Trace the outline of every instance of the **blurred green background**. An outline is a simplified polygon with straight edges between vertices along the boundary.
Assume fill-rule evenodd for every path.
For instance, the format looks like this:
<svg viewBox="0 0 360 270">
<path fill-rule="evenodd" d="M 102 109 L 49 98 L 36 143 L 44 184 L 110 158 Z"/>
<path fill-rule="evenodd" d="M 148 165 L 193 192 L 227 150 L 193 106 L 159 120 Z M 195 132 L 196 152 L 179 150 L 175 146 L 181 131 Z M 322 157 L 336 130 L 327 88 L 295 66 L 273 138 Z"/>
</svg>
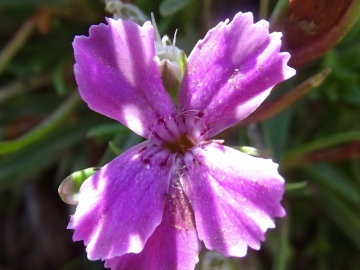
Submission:
<svg viewBox="0 0 360 270">
<path fill-rule="evenodd" d="M 70 214 L 76 209 L 62 202 L 57 190 L 63 179 L 73 172 L 94 166 L 102 166 L 115 157 L 114 149 L 125 150 L 143 140 L 122 125 L 90 110 L 78 96 L 72 68 L 74 61 L 71 43 L 75 35 L 87 35 L 90 25 L 104 23 L 106 14 L 103 0 L 0 0 L 0 269 L 95 269 L 103 269 L 102 262 L 91 262 L 86 259 L 85 249 L 82 242 L 72 243 L 72 231 L 66 229 Z M 287 269 L 291 270 L 310 269 L 360 269 L 360 23 L 356 22 L 348 34 L 335 47 L 327 48 L 324 56 L 297 68 L 297 76 L 277 86 L 269 98 L 269 104 L 281 95 L 302 91 L 307 87 L 309 93 L 279 113 L 272 117 L 257 123 L 242 123 L 217 136 L 225 139 L 225 144 L 236 146 L 251 146 L 260 150 L 263 155 L 273 157 L 280 165 L 280 170 L 288 184 L 283 203 L 288 213 L 286 217 L 278 220 L 276 229 L 269 231 L 260 251 L 250 251 L 245 259 L 228 258 L 202 249 L 198 269 Z M 134 3 L 148 15 L 154 11 L 160 33 L 171 38 L 177 28 L 177 47 L 184 49 L 188 55 L 198 40 L 220 21 L 231 19 L 238 12 L 253 11 L 255 20 L 272 17 L 272 26 L 280 32 L 286 19 L 286 1 L 216 0 L 139 0 L 126 2 Z M 335 26 L 342 20 L 332 20 L 332 14 L 327 15 Z M 333 1 L 313 1 L 314 5 Z M 281 104 L 287 104 L 289 99 L 286 95 Z M 282 22 L 275 27 L 276 17 Z M 285 30 L 284 39 L 290 39 Z M 311 47 L 313 40 L 304 45 Z M 359 10 L 357 2 L 354 10 Z M 344 1 L 350 4 L 357 1 Z"/>
</svg>

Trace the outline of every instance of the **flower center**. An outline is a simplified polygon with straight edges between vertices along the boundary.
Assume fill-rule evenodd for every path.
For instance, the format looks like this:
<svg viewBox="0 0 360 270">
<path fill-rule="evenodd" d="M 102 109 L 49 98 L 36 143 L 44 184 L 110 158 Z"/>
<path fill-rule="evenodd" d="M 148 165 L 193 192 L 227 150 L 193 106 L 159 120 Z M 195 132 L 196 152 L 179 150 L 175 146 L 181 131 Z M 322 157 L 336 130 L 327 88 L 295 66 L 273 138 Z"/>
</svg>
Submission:
<svg viewBox="0 0 360 270">
<path fill-rule="evenodd" d="M 162 144 L 162 147 L 167 149 L 172 153 L 176 153 L 183 156 L 187 151 L 195 145 L 195 144 L 190 141 L 184 133 L 179 139 L 173 142 L 166 142 Z"/>
<path fill-rule="evenodd" d="M 159 117 L 154 125 L 153 125 L 151 133 L 149 137 L 149 141 L 163 148 L 168 150 L 169 152 L 178 154 L 182 156 L 190 149 L 194 146 L 199 144 L 199 141 L 188 132 L 185 125 L 186 119 L 183 115 L 179 114 L 180 115 L 172 115 L 165 118 Z"/>
</svg>

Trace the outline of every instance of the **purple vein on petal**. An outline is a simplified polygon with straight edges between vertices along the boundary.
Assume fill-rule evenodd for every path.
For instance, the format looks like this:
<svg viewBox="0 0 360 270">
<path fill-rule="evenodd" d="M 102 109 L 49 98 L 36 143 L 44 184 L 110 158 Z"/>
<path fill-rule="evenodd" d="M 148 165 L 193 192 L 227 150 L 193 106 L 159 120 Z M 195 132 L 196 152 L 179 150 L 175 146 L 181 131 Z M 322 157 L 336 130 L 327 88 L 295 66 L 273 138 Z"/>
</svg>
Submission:
<svg viewBox="0 0 360 270">
<path fill-rule="evenodd" d="M 262 20 L 253 25 L 253 18 L 251 13 L 238 13 L 231 23 L 227 24 L 222 22 L 208 32 L 204 39 L 199 41 L 190 55 L 179 95 L 179 110 L 188 112 L 201 121 L 192 121 L 189 117 L 187 127 L 197 138 L 205 131 L 208 138 L 212 136 L 243 119 L 256 109 L 268 95 L 274 85 L 294 75 L 295 71 L 286 65 L 290 57 L 288 53 L 280 53 L 281 41 L 281 33 L 268 34 L 268 22 Z M 197 115 L 201 113 L 201 118 Z"/>
<path fill-rule="evenodd" d="M 166 195 L 167 201 L 164 210 L 162 221 L 148 240 L 142 252 L 138 254 L 126 254 L 120 257 L 115 257 L 105 261 L 105 266 L 114 269 L 147 269 L 151 270 L 166 269 L 172 269 L 183 270 L 194 269 L 195 265 L 198 261 L 198 256 L 201 246 L 197 235 L 193 213 L 191 207 L 180 186 L 178 186 L 178 169 L 182 161 L 179 157 L 173 168 L 171 182 L 168 193 Z"/>
<path fill-rule="evenodd" d="M 106 259 L 122 255 L 129 252 L 138 253 L 142 250 L 147 240 L 161 221 L 163 209 L 167 198 L 164 194 L 168 192 L 171 168 L 173 167 L 175 156 L 167 151 L 146 141 L 130 149 L 106 165 L 97 173 L 84 182 L 80 190 L 79 204 L 75 213 L 72 217 L 68 227 L 75 230 L 73 238 L 74 241 L 84 240 L 86 246 L 89 259 L 93 260 L 100 259 Z"/>
<path fill-rule="evenodd" d="M 76 37 L 73 43 L 76 62 L 74 69 L 77 82 L 81 96 L 91 109 L 119 121 L 141 136 L 148 138 L 152 127 L 159 117 L 167 117 L 175 113 L 175 105 L 163 87 L 157 65 L 154 59 L 155 53 L 153 29 L 149 21 L 141 27 L 130 21 L 107 19 L 108 25 L 103 24 L 90 27 L 89 37 L 80 36 Z"/>
<path fill-rule="evenodd" d="M 215 249 L 227 256 L 246 256 L 247 246 L 256 249 L 260 249 L 260 241 L 264 240 L 266 229 L 274 227 L 274 218 L 284 216 L 285 212 L 280 203 L 284 190 L 284 181 L 277 171 L 277 165 L 270 160 L 252 157 L 233 149 L 215 143 L 211 143 L 201 147 L 193 147 L 184 157 L 186 172 L 183 179 L 184 190 L 194 211 L 197 228 L 200 240 L 204 241 L 205 245 L 208 249 Z"/>
</svg>

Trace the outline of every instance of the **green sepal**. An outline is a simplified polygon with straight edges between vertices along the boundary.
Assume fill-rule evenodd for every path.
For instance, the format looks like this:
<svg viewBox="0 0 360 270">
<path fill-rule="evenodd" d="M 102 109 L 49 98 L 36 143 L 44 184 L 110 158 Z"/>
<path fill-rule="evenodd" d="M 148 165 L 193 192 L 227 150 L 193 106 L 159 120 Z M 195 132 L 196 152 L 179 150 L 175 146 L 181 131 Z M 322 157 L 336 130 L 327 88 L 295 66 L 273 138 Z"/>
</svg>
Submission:
<svg viewBox="0 0 360 270">
<path fill-rule="evenodd" d="M 66 203 L 71 205 L 75 205 L 78 204 L 78 200 L 79 192 L 81 186 L 85 180 L 96 173 L 100 168 L 98 167 L 92 167 L 83 170 L 74 172 L 63 180 L 58 189 L 58 192 L 61 199 Z"/>
<path fill-rule="evenodd" d="M 166 90 L 169 94 L 176 105 L 178 102 L 178 96 L 180 88 L 180 82 L 176 81 L 171 81 L 171 83 L 167 83 L 167 80 L 164 80 L 162 77 L 163 84 Z M 185 71 L 187 63 L 187 57 L 184 51 L 182 50 L 178 59 L 177 60 L 178 63 L 181 71 L 181 79 L 183 78 Z M 163 75 L 163 77 L 166 77 L 166 70 Z"/>
<path fill-rule="evenodd" d="M 246 146 L 239 146 L 235 148 L 242 152 L 255 157 L 261 157 L 262 155 L 258 149 L 252 147 Z"/>
<path fill-rule="evenodd" d="M 121 149 L 116 146 L 112 141 L 109 141 L 109 147 L 117 157 L 119 155 L 122 153 Z"/>
<path fill-rule="evenodd" d="M 184 75 L 185 71 L 188 60 L 186 55 L 184 51 L 182 49 L 181 52 L 179 59 L 178 60 L 179 67 L 180 66 L 182 78 Z"/>
<path fill-rule="evenodd" d="M 308 183 L 307 181 L 301 181 L 303 182 L 289 183 L 285 184 L 285 190 L 288 191 L 292 191 L 302 189 L 306 187 Z"/>
</svg>

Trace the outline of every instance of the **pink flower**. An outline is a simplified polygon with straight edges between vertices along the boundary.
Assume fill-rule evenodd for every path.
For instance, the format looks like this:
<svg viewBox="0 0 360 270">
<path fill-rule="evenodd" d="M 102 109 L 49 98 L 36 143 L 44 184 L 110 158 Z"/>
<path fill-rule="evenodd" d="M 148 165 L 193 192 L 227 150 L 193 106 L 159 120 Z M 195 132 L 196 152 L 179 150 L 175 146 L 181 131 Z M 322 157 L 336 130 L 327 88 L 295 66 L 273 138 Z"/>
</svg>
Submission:
<svg viewBox="0 0 360 270">
<path fill-rule="evenodd" d="M 90 37 L 76 37 L 73 44 L 76 58 L 75 74 L 81 96 L 91 109 L 119 121 L 147 140 L 117 157 L 84 182 L 80 191 L 79 204 L 67 228 L 75 230 L 73 241 L 84 240 L 89 260 L 105 259 L 105 266 L 114 269 L 192 269 L 198 261 L 201 240 L 208 249 L 219 251 L 226 256 L 245 257 L 248 247 L 259 249 L 266 230 L 275 227 L 273 218 L 285 216 L 285 212 L 280 203 L 284 190 L 284 180 L 278 173 L 276 164 L 269 159 L 255 158 L 208 139 L 243 119 L 256 109 L 268 95 L 274 85 L 294 75 L 295 71 L 286 65 L 290 54 L 279 52 L 281 46 L 280 33 L 268 34 L 268 23 L 263 21 L 253 24 L 252 13 L 238 13 L 231 23 L 222 22 L 208 32 L 204 39 L 198 42 L 190 55 L 179 91 L 178 104 L 174 103 L 163 86 L 155 57 L 153 26 L 148 21 L 141 27 L 130 21 L 107 19 L 108 25 L 103 24 L 90 27 Z"/>
</svg>

